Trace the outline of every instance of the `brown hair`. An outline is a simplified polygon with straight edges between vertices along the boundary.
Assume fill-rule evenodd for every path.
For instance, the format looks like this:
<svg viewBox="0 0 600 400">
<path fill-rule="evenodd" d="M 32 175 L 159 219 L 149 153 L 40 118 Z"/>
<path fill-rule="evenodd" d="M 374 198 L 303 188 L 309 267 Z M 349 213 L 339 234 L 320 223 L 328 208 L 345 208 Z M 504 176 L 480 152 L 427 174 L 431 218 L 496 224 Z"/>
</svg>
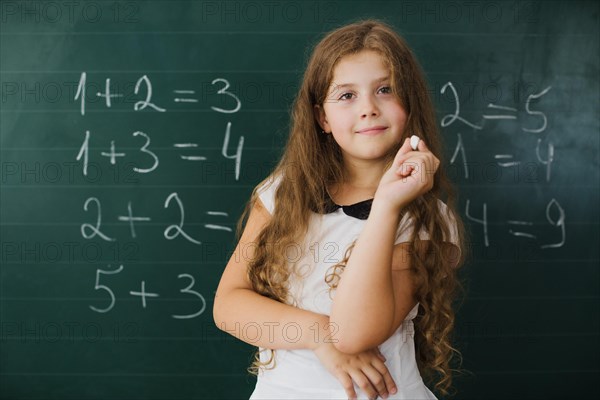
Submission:
<svg viewBox="0 0 600 400">
<path fill-rule="evenodd" d="M 423 71 L 405 41 L 387 25 L 379 21 L 366 20 L 341 27 L 329 33 L 316 45 L 308 62 L 299 91 L 292 107 L 290 134 L 281 159 L 270 177 L 264 180 L 257 188 L 265 184 L 274 177 L 281 177 L 280 183 L 275 193 L 275 207 L 272 217 L 257 238 L 255 257 L 249 261 L 248 277 L 256 293 L 292 305 L 287 284 L 291 271 L 284 249 L 302 242 L 307 231 L 309 218 L 312 211 L 322 212 L 325 192 L 333 183 L 342 181 L 344 177 L 341 151 L 335 141 L 322 134 L 314 113 L 314 105 L 322 106 L 332 82 L 334 68 L 341 58 L 365 50 L 377 51 L 387 63 L 391 73 L 391 87 L 407 114 L 406 128 L 399 145 L 389 153 L 390 163 L 405 138 L 415 134 L 422 138 L 436 157 L 444 163 L 441 139 Z M 455 192 L 443 169 L 439 168 L 435 174 L 433 189 L 406 207 L 402 213 L 408 213 L 414 222 L 409 251 L 414 279 L 416 300 L 420 303 L 419 312 L 415 320 L 415 341 L 418 364 L 423 378 L 443 395 L 448 394 L 452 383 L 451 357 L 461 354 L 450 344 L 455 317 L 453 303 L 462 287 L 457 276 L 457 269 L 450 264 L 461 265 L 464 260 L 464 228 L 455 206 Z M 457 222 L 459 255 L 451 264 L 442 251 L 443 242 L 449 240 L 451 231 L 448 220 Z M 428 250 L 423 257 L 416 257 L 418 233 L 422 228 L 429 234 Z M 258 196 L 255 189 L 238 224 L 239 233 Z M 268 363 L 261 363 L 258 351 L 249 371 L 254 374 L 274 361 L 274 350 Z M 438 206 L 438 199 L 445 201 L 450 215 L 444 216 Z M 342 273 L 345 261 L 334 269 L 335 274 Z M 336 280 L 328 277 L 328 284 L 334 288 Z"/>
</svg>

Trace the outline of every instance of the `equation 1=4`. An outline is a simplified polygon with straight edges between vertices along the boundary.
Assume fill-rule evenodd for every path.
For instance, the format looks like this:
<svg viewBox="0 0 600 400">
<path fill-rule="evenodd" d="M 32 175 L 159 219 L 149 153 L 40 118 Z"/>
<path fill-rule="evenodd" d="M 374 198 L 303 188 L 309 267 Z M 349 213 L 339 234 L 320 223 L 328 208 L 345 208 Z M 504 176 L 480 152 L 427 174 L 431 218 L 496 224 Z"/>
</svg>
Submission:
<svg viewBox="0 0 600 400">
<path fill-rule="evenodd" d="M 542 142 L 547 136 L 546 131 L 548 124 L 548 119 L 545 113 L 531 108 L 531 102 L 539 99 L 544 96 L 551 90 L 552 86 L 548 86 L 539 92 L 529 95 L 524 105 L 525 112 L 529 117 L 537 119 L 536 126 L 526 126 L 523 124 L 520 128 L 522 132 L 538 135 L 544 137 L 538 137 L 535 149 L 535 154 L 538 162 L 546 167 L 546 181 L 549 182 L 551 178 L 551 170 L 554 159 L 554 145 L 552 141 L 548 142 L 545 149 L 542 148 Z M 498 121 L 507 120 L 517 120 L 518 108 L 490 103 L 486 107 L 491 110 L 489 114 L 483 114 L 480 122 L 474 123 L 469 121 L 460 115 L 460 103 L 458 93 L 452 82 L 448 82 L 440 89 L 443 95 L 448 89 L 453 97 L 455 106 L 454 113 L 445 115 L 441 120 L 441 127 L 446 128 L 456 122 L 460 122 L 475 131 L 484 129 L 486 122 L 492 120 Z M 469 179 L 469 171 L 467 157 L 461 134 L 457 133 L 458 141 L 453 154 L 449 163 L 453 165 L 460 152 L 463 163 L 464 175 L 465 179 Z M 519 166 L 522 162 L 514 158 L 514 154 L 504 152 L 494 155 L 494 159 L 499 167 L 505 168 Z M 545 150 L 546 156 L 541 155 Z"/>
</svg>

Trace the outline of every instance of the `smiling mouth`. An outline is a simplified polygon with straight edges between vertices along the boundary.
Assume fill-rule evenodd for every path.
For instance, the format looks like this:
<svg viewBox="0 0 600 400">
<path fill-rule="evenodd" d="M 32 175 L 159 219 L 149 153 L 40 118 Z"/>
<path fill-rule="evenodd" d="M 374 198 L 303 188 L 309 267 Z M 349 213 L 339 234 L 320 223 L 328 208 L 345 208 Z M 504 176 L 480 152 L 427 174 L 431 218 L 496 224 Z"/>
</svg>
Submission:
<svg viewBox="0 0 600 400">
<path fill-rule="evenodd" d="M 370 127 L 362 129 L 358 131 L 356 131 L 357 134 L 368 135 L 375 135 L 380 133 L 386 130 L 388 128 L 385 126 L 372 126 L 374 127 Z"/>
</svg>

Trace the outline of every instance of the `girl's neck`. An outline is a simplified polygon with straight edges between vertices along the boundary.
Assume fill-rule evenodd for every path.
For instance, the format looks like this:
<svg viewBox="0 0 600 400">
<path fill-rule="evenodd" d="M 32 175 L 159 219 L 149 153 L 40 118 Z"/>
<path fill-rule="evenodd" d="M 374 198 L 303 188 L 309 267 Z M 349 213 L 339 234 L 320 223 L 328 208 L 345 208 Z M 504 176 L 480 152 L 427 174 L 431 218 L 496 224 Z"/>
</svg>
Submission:
<svg viewBox="0 0 600 400">
<path fill-rule="evenodd" d="M 345 165 L 344 178 L 341 184 L 350 188 L 354 188 L 358 190 L 371 190 L 375 191 L 381 178 L 385 171 L 385 165 L 382 163 L 365 163 L 363 164 L 346 162 Z"/>
<path fill-rule="evenodd" d="M 336 204 L 345 205 L 357 203 L 357 202 L 373 198 L 384 170 L 384 166 L 371 164 L 363 165 L 346 165 L 343 181 L 335 183 L 331 188 L 330 194 Z"/>
</svg>

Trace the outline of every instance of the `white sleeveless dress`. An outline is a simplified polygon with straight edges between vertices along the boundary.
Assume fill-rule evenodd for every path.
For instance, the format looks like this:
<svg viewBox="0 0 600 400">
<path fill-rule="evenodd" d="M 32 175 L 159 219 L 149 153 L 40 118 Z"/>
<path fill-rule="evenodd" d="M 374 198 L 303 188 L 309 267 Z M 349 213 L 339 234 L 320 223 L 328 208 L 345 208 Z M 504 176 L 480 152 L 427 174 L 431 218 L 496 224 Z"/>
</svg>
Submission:
<svg viewBox="0 0 600 400">
<path fill-rule="evenodd" d="M 295 272 L 289 277 L 290 293 L 295 301 L 297 307 L 321 314 L 330 315 L 332 303 L 329 293 L 329 287 L 324 278 L 330 268 L 342 260 L 347 248 L 359 235 L 366 221 L 345 214 L 344 209 L 340 208 L 329 214 L 312 214 L 305 243 L 297 249 L 290 249 L 298 255 L 290 265 Z M 348 399 L 341 384 L 321 363 L 312 350 L 279 350 L 275 351 L 276 367 L 272 369 L 261 369 L 251 400 L 268 399 Z M 418 312 L 418 303 L 409 313 L 404 321 L 393 335 L 378 348 L 387 359 L 386 363 L 399 391 L 388 399 L 405 399 L 416 400 L 436 398 L 423 382 L 416 364 L 414 341 L 414 329 L 413 320 Z M 278 183 L 276 179 L 273 184 L 264 186 L 259 189 L 259 197 L 266 209 L 272 214 L 274 209 L 274 194 Z M 408 241 L 411 231 L 411 221 L 405 217 L 399 224 L 395 244 Z M 271 355 L 271 351 L 260 348 L 261 361 L 267 362 Z M 286 331 L 291 341 L 298 332 L 293 325 Z M 358 399 L 368 399 L 367 395 L 355 385 Z M 420 238 L 427 239 L 427 234 L 421 231 Z M 447 207 L 444 203 L 440 201 L 440 207 Z M 288 253 L 288 257 L 295 257 L 293 253 Z M 455 242 L 455 232 L 451 241 Z M 336 295 L 334 290 L 330 296 Z"/>
</svg>

